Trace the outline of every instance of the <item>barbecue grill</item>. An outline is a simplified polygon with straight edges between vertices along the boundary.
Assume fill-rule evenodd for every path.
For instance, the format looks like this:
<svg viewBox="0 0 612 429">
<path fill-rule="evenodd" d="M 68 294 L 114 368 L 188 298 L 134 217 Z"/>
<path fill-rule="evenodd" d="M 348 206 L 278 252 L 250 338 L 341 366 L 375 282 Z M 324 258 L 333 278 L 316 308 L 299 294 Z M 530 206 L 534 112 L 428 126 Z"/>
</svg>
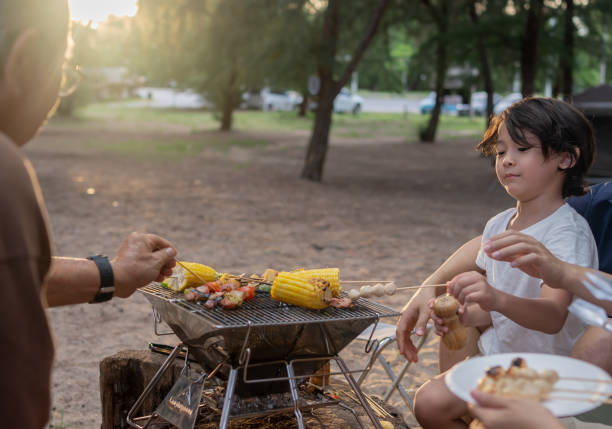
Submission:
<svg viewBox="0 0 612 429">
<path fill-rule="evenodd" d="M 155 315 L 156 331 L 158 318 L 165 322 L 182 341 L 168 358 L 128 414 L 128 424 L 141 429 L 131 418 L 145 396 L 178 353 L 177 349 L 184 344 L 205 370 L 215 373 L 221 368 L 220 372 L 227 380 L 220 424 L 220 428 L 226 428 L 230 413 L 233 393 L 245 396 L 259 393 L 262 386 L 266 391 L 282 390 L 291 392 L 299 428 L 304 428 L 297 386 L 298 380 L 309 376 L 331 359 L 335 361 L 375 426 L 380 429 L 380 424 L 372 411 L 350 371 L 338 353 L 372 323 L 377 323 L 380 318 L 398 316 L 397 312 L 378 304 L 359 297 L 352 308 L 338 309 L 330 307 L 319 311 L 304 309 L 275 301 L 267 293 L 257 293 L 255 297 L 236 310 L 226 310 L 220 307 L 207 309 L 199 303 L 186 301 L 182 294 L 164 288 L 155 282 L 140 290 L 151 303 Z M 366 352 L 371 350 L 374 341 L 368 341 Z M 210 348 L 217 352 L 211 354 Z"/>
</svg>

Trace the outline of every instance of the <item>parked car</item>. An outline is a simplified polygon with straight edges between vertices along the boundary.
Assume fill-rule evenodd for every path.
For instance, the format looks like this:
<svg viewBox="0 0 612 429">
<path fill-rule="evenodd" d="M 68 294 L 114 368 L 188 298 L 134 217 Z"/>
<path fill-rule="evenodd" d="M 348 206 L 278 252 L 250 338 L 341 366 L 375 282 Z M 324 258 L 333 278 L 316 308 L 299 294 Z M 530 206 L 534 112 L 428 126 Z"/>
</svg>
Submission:
<svg viewBox="0 0 612 429">
<path fill-rule="evenodd" d="M 340 92 L 336 97 L 334 101 L 334 112 L 341 113 L 349 113 L 358 114 L 362 110 L 363 104 L 363 99 L 360 95 L 355 94 L 348 90 L 343 87 Z"/>
<path fill-rule="evenodd" d="M 443 99 L 443 104 L 441 108 L 441 113 L 445 114 L 454 115 L 458 115 L 458 109 L 462 104 L 463 98 L 459 95 L 446 95 Z M 429 114 L 432 112 L 435 105 L 435 101 L 436 93 L 432 91 L 428 96 L 420 101 L 419 106 L 421 114 Z"/>
<path fill-rule="evenodd" d="M 339 93 L 334 100 L 334 113 L 349 113 L 358 114 L 362 110 L 363 104 L 363 99 L 360 95 L 355 94 L 344 88 L 339 92 Z M 309 103 L 309 109 L 312 111 L 316 111 L 318 105 L 317 101 L 314 100 Z"/>
<path fill-rule="evenodd" d="M 512 93 L 502 98 L 495 106 L 494 109 L 494 114 L 497 115 L 501 114 L 504 110 L 517 101 L 521 100 L 523 97 L 521 93 Z"/>
<path fill-rule="evenodd" d="M 475 115 L 484 116 L 486 115 L 487 107 L 487 92 L 482 91 L 472 93 L 470 103 L 470 109 Z M 498 93 L 493 93 L 493 107 L 503 98 Z"/>
<path fill-rule="evenodd" d="M 243 94 L 243 100 L 242 107 L 246 109 L 252 109 L 268 111 L 290 111 L 294 109 L 301 103 L 302 99 L 299 95 L 290 91 L 273 91 L 268 88 L 265 88 L 260 91 L 250 91 Z"/>
</svg>

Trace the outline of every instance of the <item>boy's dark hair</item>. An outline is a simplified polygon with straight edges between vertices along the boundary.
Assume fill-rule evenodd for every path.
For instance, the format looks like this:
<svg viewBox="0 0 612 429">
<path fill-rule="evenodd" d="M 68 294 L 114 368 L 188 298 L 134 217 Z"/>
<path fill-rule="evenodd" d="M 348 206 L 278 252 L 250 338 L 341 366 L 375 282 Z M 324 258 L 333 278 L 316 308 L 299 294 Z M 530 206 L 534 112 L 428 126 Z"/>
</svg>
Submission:
<svg viewBox="0 0 612 429">
<path fill-rule="evenodd" d="M 481 141 L 476 149 L 488 156 L 494 154 L 500 126 L 504 123 L 512 140 L 518 145 L 528 147 L 532 146 L 527 137 L 526 131 L 539 138 L 543 155 L 548 158 L 550 152 L 559 153 L 567 153 L 575 163 L 572 167 L 565 169 L 565 178 L 561 194 L 564 198 L 574 195 L 581 195 L 585 193 L 584 175 L 593 162 L 595 149 L 595 140 L 592 125 L 580 111 L 573 106 L 563 101 L 550 98 L 530 97 L 516 102 L 498 116 L 493 118 Z M 580 156 L 576 157 L 575 148 L 579 148 Z"/>
</svg>

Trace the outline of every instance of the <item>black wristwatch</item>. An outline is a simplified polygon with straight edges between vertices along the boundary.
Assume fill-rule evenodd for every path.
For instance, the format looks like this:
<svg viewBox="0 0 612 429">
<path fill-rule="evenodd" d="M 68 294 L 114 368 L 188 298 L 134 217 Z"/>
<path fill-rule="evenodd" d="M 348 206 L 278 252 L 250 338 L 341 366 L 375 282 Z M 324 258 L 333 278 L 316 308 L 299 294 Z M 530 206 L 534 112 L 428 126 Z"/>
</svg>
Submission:
<svg viewBox="0 0 612 429">
<path fill-rule="evenodd" d="M 114 285 L 114 279 L 112 267 L 107 257 L 103 255 L 96 255 L 87 257 L 97 265 L 100 275 L 100 287 L 96 295 L 90 303 L 98 303 L 110 300 L 113 296 L 115 288 Z"/>
</svg>

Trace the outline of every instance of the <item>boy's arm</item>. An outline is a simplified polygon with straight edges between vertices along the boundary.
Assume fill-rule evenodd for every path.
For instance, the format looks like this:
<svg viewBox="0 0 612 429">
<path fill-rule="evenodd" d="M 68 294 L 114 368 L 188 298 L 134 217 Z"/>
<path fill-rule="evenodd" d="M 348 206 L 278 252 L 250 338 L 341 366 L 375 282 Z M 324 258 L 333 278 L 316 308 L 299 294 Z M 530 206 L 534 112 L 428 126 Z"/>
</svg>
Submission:
<svg viewBox="0 0 612 429">
<path fill-rule="evenodd" d="M 490 326 L 492 323 L 490 312 L 483 310 L 479 305 L 474 303 L 467 306 L 460 317 L 460 320 L 464 326 L 469 327 L 475 327 L 480 328 Z"/>
<path fill-rule="evenodd" d="M 481 273 L 469 272 L 458 275 L 448 283 L 448 291 L 457 298 L 461 304 L 477 303 L 485 311 L 496 311 L 503 314 L 516 323 L 527 328 L 551 334 L 557 333 L 563 327 L 568 313 L 567 308 L 570 304 L 572 295 L 567 291 L 551 288 L 543 283 L 540 298 L 522 298 L 501 291 L 492 287 Z"/>
<path fill-rule="evenodd" d="M 572 295 L 567 291 L 558 289 L 554 289 L 542 283 L 540 298 L 523 298 L 519 297 L 499 291 L 499 296 L 495 310 L 501 313 L 518 324 L 526 328 L 543 332 L 549 334 L 555 334 L 559 332 L 565 323 L 568 313 L 568 308 L 572 299 Z"/>
</svg>

